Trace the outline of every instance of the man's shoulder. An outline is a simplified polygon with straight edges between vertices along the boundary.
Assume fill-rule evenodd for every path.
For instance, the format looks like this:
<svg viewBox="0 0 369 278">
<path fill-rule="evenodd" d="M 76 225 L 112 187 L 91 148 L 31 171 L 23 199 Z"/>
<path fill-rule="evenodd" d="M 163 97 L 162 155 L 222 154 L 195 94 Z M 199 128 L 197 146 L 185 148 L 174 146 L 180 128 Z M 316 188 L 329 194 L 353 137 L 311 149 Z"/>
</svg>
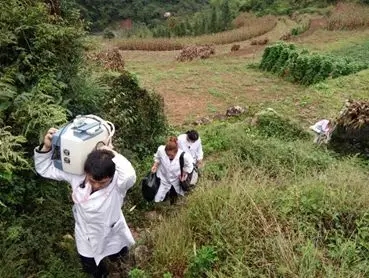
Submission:
<svg viewBox="0 0 369 278">
<path fill-rule="evenodd" d="M 181 135 L 178 135 L 177 139 L 179 140 L 177 141 L 184 142 L 187 140 L 187 134 L 180 134 Z"/>
</svg>

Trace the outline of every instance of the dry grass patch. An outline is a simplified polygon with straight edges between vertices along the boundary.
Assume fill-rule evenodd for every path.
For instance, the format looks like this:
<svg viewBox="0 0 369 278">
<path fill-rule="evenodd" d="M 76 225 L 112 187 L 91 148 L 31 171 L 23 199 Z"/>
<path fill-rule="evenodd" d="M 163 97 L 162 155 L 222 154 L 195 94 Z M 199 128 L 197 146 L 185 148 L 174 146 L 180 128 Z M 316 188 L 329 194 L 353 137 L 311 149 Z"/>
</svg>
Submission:
<svg viewBox="0 0 369 278">
<path fill-rule="evenodd" d="M 205 59 L 209 58 L 210 56 L 215 54 L 215 50 L 213 46 L 209 45 L 205 45 L 203 46 L 189 46 L 184 48 L 176 58 L 177 61 L 181 61 L 182 62 L 187 61 L 191 61 L 196 58 Z"/>
<path fill-rule="evenodd" d="M 369 7 L 363 5 L 351 3 L 339 3 L 333 13 L 329 16 L 327 26 L 328 30 L 341 30 L 346 29 L 350 30 L 369 26 Z"/>
<path fill-rule="evenodd" d="M 114 42 L 116 43 L 114 44 L 122 50 L 142 50 L 153 51 L 176 50 L 184 48 L 186 46 L 195 44 L 196 45 L 226 44 L 250 39 L 254 37 L 262 35 L 276 27 L 277 21 L 276 17 L 270 15 L 262 17 L 258 17 L 250 15 L 245 25 L 237 29 L 227 31 L 214 34 L 198 36 L 199 37 L 165 38 L 133 39 L 128 39 Z"/>
<path fill-rule="evenodd" d="M 108 69 L 118 71 L 123 71 L 125 63 L 122 55 L 117 48 L 112 48 L 114 49 L 109 49 L 104 51 L 87 53 L 87 59 L 97 63 L 97 64 L 102 66 L 106 69 Z"/>
</svg>

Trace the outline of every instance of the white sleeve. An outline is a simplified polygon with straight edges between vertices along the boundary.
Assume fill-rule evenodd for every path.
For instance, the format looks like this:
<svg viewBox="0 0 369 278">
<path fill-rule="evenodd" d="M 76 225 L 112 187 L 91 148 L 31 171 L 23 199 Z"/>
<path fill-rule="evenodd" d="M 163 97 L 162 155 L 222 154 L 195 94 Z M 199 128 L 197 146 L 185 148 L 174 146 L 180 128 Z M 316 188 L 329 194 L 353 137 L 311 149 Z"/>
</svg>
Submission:
<svg viewBox="0 0 369 278">
<path fill-rule="evenodd" d="M 194 161 L 191 155 L 190 154 L 185 152 L 184 157 L 184 164 L 183 171 L 189 173 L 191 173 L 193 171 L 194 167 Z"/>
<path fill-rule="evenodd" d="M 161 155 L 161 149 L 165 146 L 159 146 L 156 153 L 154 155 L 154 162 L 160 163 Z"/>
<path fill-rule="evenodd" d="M 38 151 L 39 147 L 34 148 L 34 156 L 35 168 L 36 172 L 42 176 L 43 177 L 59 181 L 65 181 L 71 184 L 72 184 L 73 177 L 74 178 L 79 176 L 67 173 L 55 167 L 51 159 L 52 155 L 52 151 L 46 152 L 47 153 Z"/>
<path fill-rule="evenodd" d="M 201 138 L 198 139 L 199 142 L 199 146 L 198 146 L 196 154 L 197 160 L 202 160 L 203 158 L 203 154 L 204 156 L 203 152 Z"/>
<path fill-rule="evenodd" d="M 133 186 L 136 180 L 136 173 L 132 165 L 125 157 L 118 153 L 115 153 L 115 157 L 111 160 L 115 163 L 117 175 L 118 175 L 117 184 L 118 187 L 125 196 L 126 191 Z"/>
<path fill-rule="evenodd" d="M 179 149 L 182 149 L 184 151 L 189 148 L 186 147 L 186 140 L 187 136 L 186 134 L 182 134 L 178 136 L 178 145 Z"/>
</svg>

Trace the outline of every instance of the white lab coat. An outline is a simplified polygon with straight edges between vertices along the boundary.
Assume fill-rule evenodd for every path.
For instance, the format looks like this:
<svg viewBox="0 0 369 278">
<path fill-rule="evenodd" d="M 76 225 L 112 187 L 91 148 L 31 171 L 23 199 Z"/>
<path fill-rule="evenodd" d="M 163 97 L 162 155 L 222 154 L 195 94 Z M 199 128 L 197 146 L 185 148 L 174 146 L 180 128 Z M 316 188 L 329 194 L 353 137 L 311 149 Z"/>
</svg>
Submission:
<svg viewBox="0 0 369 278">
<path fill-rule="evenodd" d="M 194 142 L 193 143 L 188 141 L 187 138 L 187 134 L 182 134 L 178 136 L 178 142 L 179 148 L 190 154 L 193 158 L 195 164 L 198 161 L 203 159 L 203 153 L 201 139 L 200 137 Z"/>
<path fill-rule="evenodd" d="M 86 182 L 84 188 L 80 186 L 85 179 L 85 175 L 75 175 L 67 173 L 55 168 L 51 159 L 52 152 L 44 153 L 39 152 L 35 148 L 34 157 L 36 170 L 41 176 L 55 180 L 68 182 L 72 188 L 72 198 L 74 202 L 73 211 L 75 222 L 75 236 L 78 253 L 85 257 L 94 258 L 97 266 L 104 257 L 117 253 L 123 248 L 132 246 L 135 242 L 123 215 L 121 208 L 122 207 L 124 198 L 128 189 L 133 186 L 136 180 L 136 173 L 130 162 L 123 155 L 118 154 L 112 159 L 116 166 L 116 170 L 112 182 L 106 187 L 91 194 L 91 185 Z"/>
<path fill-rule="evenodd" d="M 310 126 L 310 129 L 314 131 L 319 134 L 326 134 L 329 130 L 328 123 L 329 125 L 329 120 L 323 119 L 314 124 L 315 125 Z"/>
<path fill-rule="evenodd" d="M 165 146 L 163 145 L 158 147 L 158 149 L 154 157 L 154 161 L 159 163 L 157 171 L 157 175 L 161 180 L 160 186 L 154 200 L 156 202 L 160 202 L 164 200 L 167 193 L 170 189 L 172 185 L 178 194 L 183 196 L 184 192 L 179 184 L 179 178 L 181 173 L 179 157 L 183 151 L 179 149 L 174 159 L 171 162 L 165 151 Z M 184 157 L 184 166 L 183 168 L 184 172 L 191 173 L 193 170 L 193 158 L 189 154 L 185 152 Z"/>
</svg>

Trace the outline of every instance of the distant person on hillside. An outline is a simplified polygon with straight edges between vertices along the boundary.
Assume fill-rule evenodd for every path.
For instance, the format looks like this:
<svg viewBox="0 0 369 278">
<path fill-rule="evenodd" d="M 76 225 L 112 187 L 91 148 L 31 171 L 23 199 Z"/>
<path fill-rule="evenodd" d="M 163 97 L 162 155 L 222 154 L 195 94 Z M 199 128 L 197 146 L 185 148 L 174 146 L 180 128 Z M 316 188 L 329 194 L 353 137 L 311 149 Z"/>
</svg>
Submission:
<svg viewBox="0 0 369 278">
<path fill-rule="evenodd" d="M 310 126 L 310 129 L 314 131 L 315 135 L 314 142 L 315 143 L 319 144 L 323 142 L 328 142 L 330 138 L 330 136 L 332 129 L 332 123 L 331 121 L 326 119 L 322 119 L 314 124 L 315 125 Z"/>
<path fill-rule="evenodd" d="M 154 163 L 151 170 L 154 174 L 156 171 L 158 178 L 161 178 L 160 186 L 154 200 L 156 202 L 160 202 L 165 200 L 169 198 L 172 205 L 176 200 L 178 195 L 184 195 L 184 192 L 180 185 L 180 180 L 185 180 L 188 174 L 192 173 L 194 167 L 194 163 L 193 159 L 190 154 L 187 153 L 180 149 L 178 143 L 177 137 L 171 136 L 167 141 L 166 145 L 162 145 L 158 147 L 156 154 L 154 156 Z M 183 173 L 181 176 L 180 159 L 180 155 L 184 152 L 184 162 Z"/>
<path fill-rule="evenodd" d="M 178 140 L 179 148 L 190 154 L 194 160 L 194 162 L 197 167 L 201 167 L 202 166 L 203 156 L 203 152 L 201 139 L 197 131 L 195 130 L 190 130 L 183 134 L 182 134 L 178 136 Z"/>
</svg>

